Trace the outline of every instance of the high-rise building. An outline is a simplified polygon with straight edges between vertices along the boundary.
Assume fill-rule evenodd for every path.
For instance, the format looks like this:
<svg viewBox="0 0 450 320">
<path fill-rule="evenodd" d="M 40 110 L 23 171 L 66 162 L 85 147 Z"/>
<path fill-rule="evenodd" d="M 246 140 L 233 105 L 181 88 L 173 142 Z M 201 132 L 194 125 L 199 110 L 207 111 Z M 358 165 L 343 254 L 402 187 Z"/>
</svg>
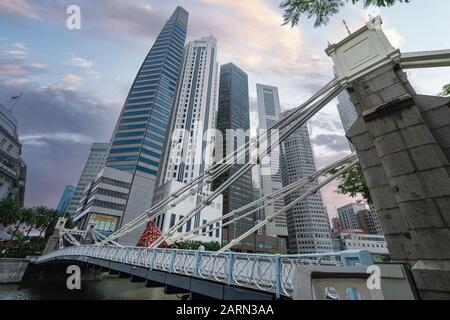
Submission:
<svg viewBox="0 0 450 320">
<path fill-rule="evenodd" d="M 281 110 L 278 89 L 275 87 L 259 84 L 257 84 L 258 117 L 259 121 L 258 132 L 261 133 L 273 127 L 280 119 Z M 259 167 L 261 193 L 266 195 L 282 189 L 283 186 L 281 174 L 280 159 L 280 147 L 272 149 L 269 155 L 263 161 L 262 166 Z M 281 214 L 266 226 L 266 234 L 271 235 L 288 237 L 286 214 Z M 263 210 L 263 217 L 271 216 L 276 212 L 285 208 L 284 199 L 278 199 L 272 204 L 268 204 Z M 271 137 L 279 138 L 274 134 L 269 134 L 267 146 L 271 144 Z"/>
<path fill-rule="evenodd" d="M 64 191 L 60 199 L 59 203 L 57 207 L 57 211 L 64 213 L 67 209 L 71 200 L 75 193 L 76 188 L 74 186 L 70 185 L 66 186 Z"/>
<path fill-rule="evenodd" d="M 216 150 L 216 160 L 220 161 L 226 156 L 233 153 L 250 140 L 249 101 L 249 96 L 248 75 L 238 67 L 232 63 L 221 66 L 220 77 L 219 100 L 217 128 L 221 133 L 223 137 L 217 139 Z M 253 201 L 252 172 L 247 172 L 227 189 L 223 194 L 223 213 L 226 214 L 247 204 Z M 225 244 L 247 231 L 253 227 L 255 217 L 251 216 L 247 216 L 239 220 L 224 228 L 223 233 L 222 242 Z M 234 163 L 230 170 L 229 170 L 214 181 L 213 188 L 216 189 L 241 168 L 244 164 L 250 162 L 250 157 L 247 148 L 245 159 Z M 255 251 L 255 236 L 250 236 L 235 247 L 236 250 L 249 251 Z"/>
<path fill-rule="evenodd" d="M 96 178 L 99 172 L 104 164 L 107 153 L 109 147 L 109 143 L 93 143 L 91 147 L 90 153 L 83 170 L 79 180 L 73 196 L 65 212 L 72 216 L 76 213 L 85 190 Z"/>
<path fill-rule="evenodd" d="M 214 160 L 213 156 L 215 147 L 215 131 L 218 107 L 218 83 L 217 42 L 216 37 L 210 36 L 189 42 L 185 48 L 183 61 L 175 104 L 174 116 L 160 176 L 160 185 L 156 195 L 155 201 L 165 198 L 203 173 L 212 165 Z M 165 231 L 185 217 L 183 216 L 203 200 L 201 198 L 210 194 L 210 185 L 201 190 L 200 194 L 194 195 L 180 203 L 174 208 L 168 208 L 164 215 L 157 219 L 157 223 L 161 230 Z M 222 214 L 222 196 L 212 202 L 209 206 L 197 214 L 177 231 L 181 233 L 188 232 L 212 220 L 219 218 Z M 221 242 L 221 229 L 193 239 L 205 242 Z"/>
<path fill-rule="evenodd" d="M 341 223 L 339 218 L 337 217 L 333 218 L 332 219 L 332 226 L 333 232 L 340 232 L 342 229 Z"/>
<path fill-rule="evenodd" d="M 108 177 L 97 176 L 97 184 L 101 181 L 109 187 L 103 189 L 109 196 L 96 192 L 95 187 L 90 194 L 90 199 L 88 205 L 78 217 L 96 223 L 94 209 L 89 207 L 89 203 L 96 201 L 97 205 L 114 210 L 110 212 L 108 219 L 114 220 L 115 228 L 119 228 L 147 210 L 151 205 L 155 190 L 156 181 L 159 174 L 163 152 L 168 136 L 173 109 L 175 94 L 181 66 L 188 25 L 188 12 L 179 6 L 166 23 L 140 68 L 126 100 L 112 137 L 109 153 L 107 157 L 105 167 L 109 170 L 102 170 Z M 127 245 L 135 245 L 143 231 L 145 227 L 137 229 L 118 239 L 119 243 Z M 128 190 L 122 190 L 116 195 L 113 190 L 116 183 L 129 186 Z M 123 175 L 129 174 L 129 178 Z"/>
<path fill-rule="evenodd" d="M 355 107 L 351 101 L 348 92 L 345 90 L 338 95 L 338 103 L 337 107 L 343 126 L 346 133 L 347 133 L 356 121 L 358 117 Z"/>
<path fill-rule="evenodd" d="M 319 191 L 287 211 L 288 237 L 289 252 L 301 254 L 331 252 L 333 249 L 331 238 L 329 218 L 324 205 L 321 193 Z M 286 186 L 310 175 L 316 172 L 314 153 L 307 126 L 305 125 L 292 134 L 289 138 L 282 143 L 281 154 L 282 171 L 283 185 Z M 286 196 L 284 202 L 288 205 L 300 197 L 301 195 L 318 186 L 318 181 L 316 180 Z M 283 117 L 288 116 L 292 111 L 283 113 Z"/>
<path fill-rule="evenodd" d="M 366 206 L 362 203 L 351 203 L 337 209 L 342 228 L 344 230 L 362 230 L 359 222 L 357 217 L 357 213 L 360 211 L 364 211 L 366 210 Z"/>
<path fill-rule="evenodd" d="M 18 128 L 18 121 L 10 111 L 2 105 L 0 103 L 0 200 L 9 197 L 13 197 L 19 206 L 23 206 L 24 202 L 27 167 L 25 163 L 21 158 L 22 146 L 19 141 Z"/>
<path fill-rule="evenodd" d="M 215 131 L 217 119 L 218 93 L 218 77 L 219 67 L 217 61 L 217 41 L 215 37 L 209 36 L 190 42 L 185 48 L 182 68 L 175 106 L 176 106 L 170 137 L 161 175 L 163 184 L 174 180 L 186 183 L 197 177 L 210 167 L 214 160 L 213 156 L 215 144 Z"/>
</svg>

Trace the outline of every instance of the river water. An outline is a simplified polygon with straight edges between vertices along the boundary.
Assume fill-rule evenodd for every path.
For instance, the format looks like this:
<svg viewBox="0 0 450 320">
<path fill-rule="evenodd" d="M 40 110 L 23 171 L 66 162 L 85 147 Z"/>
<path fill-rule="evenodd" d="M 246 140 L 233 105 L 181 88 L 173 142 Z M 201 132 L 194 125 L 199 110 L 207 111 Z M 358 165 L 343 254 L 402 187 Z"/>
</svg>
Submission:
<svg viewBox="0 0 450 320">
<path fill-rule="evenodd" d="M 0 300 L 181 300 L 177 295 L 165 295 L 163 288 L 146 288 L 144 283 L 131 283 L 130 279 L 107 278 L 101 281 L 83 282 L 81 290 L 75 290 L 71 291 L 67 289 L 64 283 L 39 285 L 33 286 L 27 285 L 26 287 L 22 285 L 0 285 Z"/>
</svg>

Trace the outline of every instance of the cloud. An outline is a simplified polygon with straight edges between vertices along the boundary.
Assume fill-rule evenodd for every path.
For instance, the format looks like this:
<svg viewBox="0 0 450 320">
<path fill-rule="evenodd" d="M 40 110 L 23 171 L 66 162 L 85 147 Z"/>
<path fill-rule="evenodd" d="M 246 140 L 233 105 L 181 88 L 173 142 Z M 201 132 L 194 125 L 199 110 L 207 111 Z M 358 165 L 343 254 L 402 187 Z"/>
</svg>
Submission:
<svg viewBox="0 0 450 320">
<path fill-rule="evenodd" d="M 72 74 L 66 74 L 65 76 L 64 74 L 63 80 L 68 82 L 72 84 L 78 84 L 84 79 L 83 77 Z"/>
<path fill-rule="evenodd" d="M 10 64 L 2 64 L 4 65 L 0 65 L 0 75 L 5 76 L 19 76 L 24 75 L 27 73 L 24 68 L 20 65 Z"/>
<path fill-rule="evenodd" d="M 40 18 L 38 12 L 38 11 L 35 5 L 26 0 L 2 0 L 0 3 L 0 10 L 4 10 L 10 13 L 17 15 L 22 15 L 31 18 L 35 19 L 39 19 Z"/>
<path fill-rule="evenodd" d="M 86 69 L 90 69 L 92 68 L 94 63 L 93 62 L 80 57 L 72 56 L 71 60 L 70 58 L 70 63 L 74 66 Z"/>
<path fill-rule="evenodd" d="M 76 184 L 89 153 L 91 143 L 96 142 L 109 141 L 119 112 L 119 107 L 101 103 L 93 95 L 67 90 L 63 88 L 38 88 L 35 83 L 29 83 L 21 86 L 19 91 L 24 93 L 23 97 L 14 109 L 14 113 L 19 123 L 19 136 L 23 145 L 22 149 L 23 159 L 28 164 L 26 194 L 26 205 L 30 206 L 39 205 L 56 206 L 64 186 L 70 184 Z M 0 97 L 9 96 L 11 92 L 16 92 L 17 88 L 2 84 L 0 88 Z"/>
</svg>

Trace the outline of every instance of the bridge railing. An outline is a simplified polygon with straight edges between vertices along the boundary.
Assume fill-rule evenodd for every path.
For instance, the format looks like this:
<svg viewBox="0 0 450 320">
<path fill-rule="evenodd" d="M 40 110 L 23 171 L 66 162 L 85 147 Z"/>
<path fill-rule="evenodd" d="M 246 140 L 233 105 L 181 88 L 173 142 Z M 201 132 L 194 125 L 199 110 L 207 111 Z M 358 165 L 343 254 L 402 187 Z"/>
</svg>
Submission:
<svg viewBox="0 0 450 320">
<path fill-rule="evenodd" d="M 370 253 L 366 251 L 347 251 L 332 253 L 317 254 L 285 255 L 251 254 L 228 252 L 220 253 L 201 251 L 170 249 L 151 249 L 135 247 L 95 246 L 78 246 L 65 248 L 41 257 L 35 262 L 45 262 L 56 258 L 87 257 L 96 258 L 160 271 L 205 279 L 220 282 L 229 285 L 246 287 L 275 293 L 278 299 L 283 296 L 291 297 L 294 289 L 293 280 L 296 268 L 307 265 L 350 266 L 368 266 L 373 264 Z"/>
</svg>

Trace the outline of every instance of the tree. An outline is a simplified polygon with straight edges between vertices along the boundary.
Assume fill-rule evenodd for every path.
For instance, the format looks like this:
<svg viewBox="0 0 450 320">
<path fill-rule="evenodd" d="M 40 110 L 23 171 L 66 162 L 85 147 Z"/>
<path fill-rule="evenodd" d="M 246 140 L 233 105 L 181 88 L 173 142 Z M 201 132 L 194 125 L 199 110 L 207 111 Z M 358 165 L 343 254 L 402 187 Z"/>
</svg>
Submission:
<svg viewBox="0 0 450 320">
<path fill-rule="evenodd" d="M 450 84 L 448 84 L 444 86 L 442 90 L 442 93 L 439 95 L 446 96 L 450 96 Z"/>
<path fill-rule="evenodd" d="M 10 197 L 3 199 L 0 202 L 0 224 L 1 224 L 6 227 L 16 223 L 19 219 L 19 208 L 14 198 Z"/>
<path fill-rule="evenodd" d="M 355 4 L 361 1 L 366 9 L 371 6 L 384 7 L 389 7 L 399 3 L 409 3 L 411 0 L 329 0 L 325 1 L 321 0 L 283 0 L 279 7 L 284 10 L 284 24 L 291 24 L 292 27 L 298 24 L 301 16 L 307 16 L 308 19 L 315 18 L 314 26 L 319 27 L 325 25 L 329 22 L 330 17 L 338 13 L 341 9 L 343 7 L 349 3 Z"/>
<path fill-rule="evenodd" d="M 15 237 L 19 228 L 26 224 L 30 226 L 31 225 L 32 226 L 34 222 L 34 213 L 33 209 L 29 208 L 22 208 L 18 209 L 18 222 L 14 231 L 11 237 L 12 241 Z"/>
<path fill-rule="evenodd" d="M 373 203 L 368 186 L 364 177 L 362 168 L 359 164 L 348 171 L 339 178 L 340 182 L 338 189 L 339 194 L 345 194 L 350 196 L 354 198 L 360 195 L 369 203 Z M 335 169 L 334 173 L 339 171 L 339 169 Z"/>
</svg>

